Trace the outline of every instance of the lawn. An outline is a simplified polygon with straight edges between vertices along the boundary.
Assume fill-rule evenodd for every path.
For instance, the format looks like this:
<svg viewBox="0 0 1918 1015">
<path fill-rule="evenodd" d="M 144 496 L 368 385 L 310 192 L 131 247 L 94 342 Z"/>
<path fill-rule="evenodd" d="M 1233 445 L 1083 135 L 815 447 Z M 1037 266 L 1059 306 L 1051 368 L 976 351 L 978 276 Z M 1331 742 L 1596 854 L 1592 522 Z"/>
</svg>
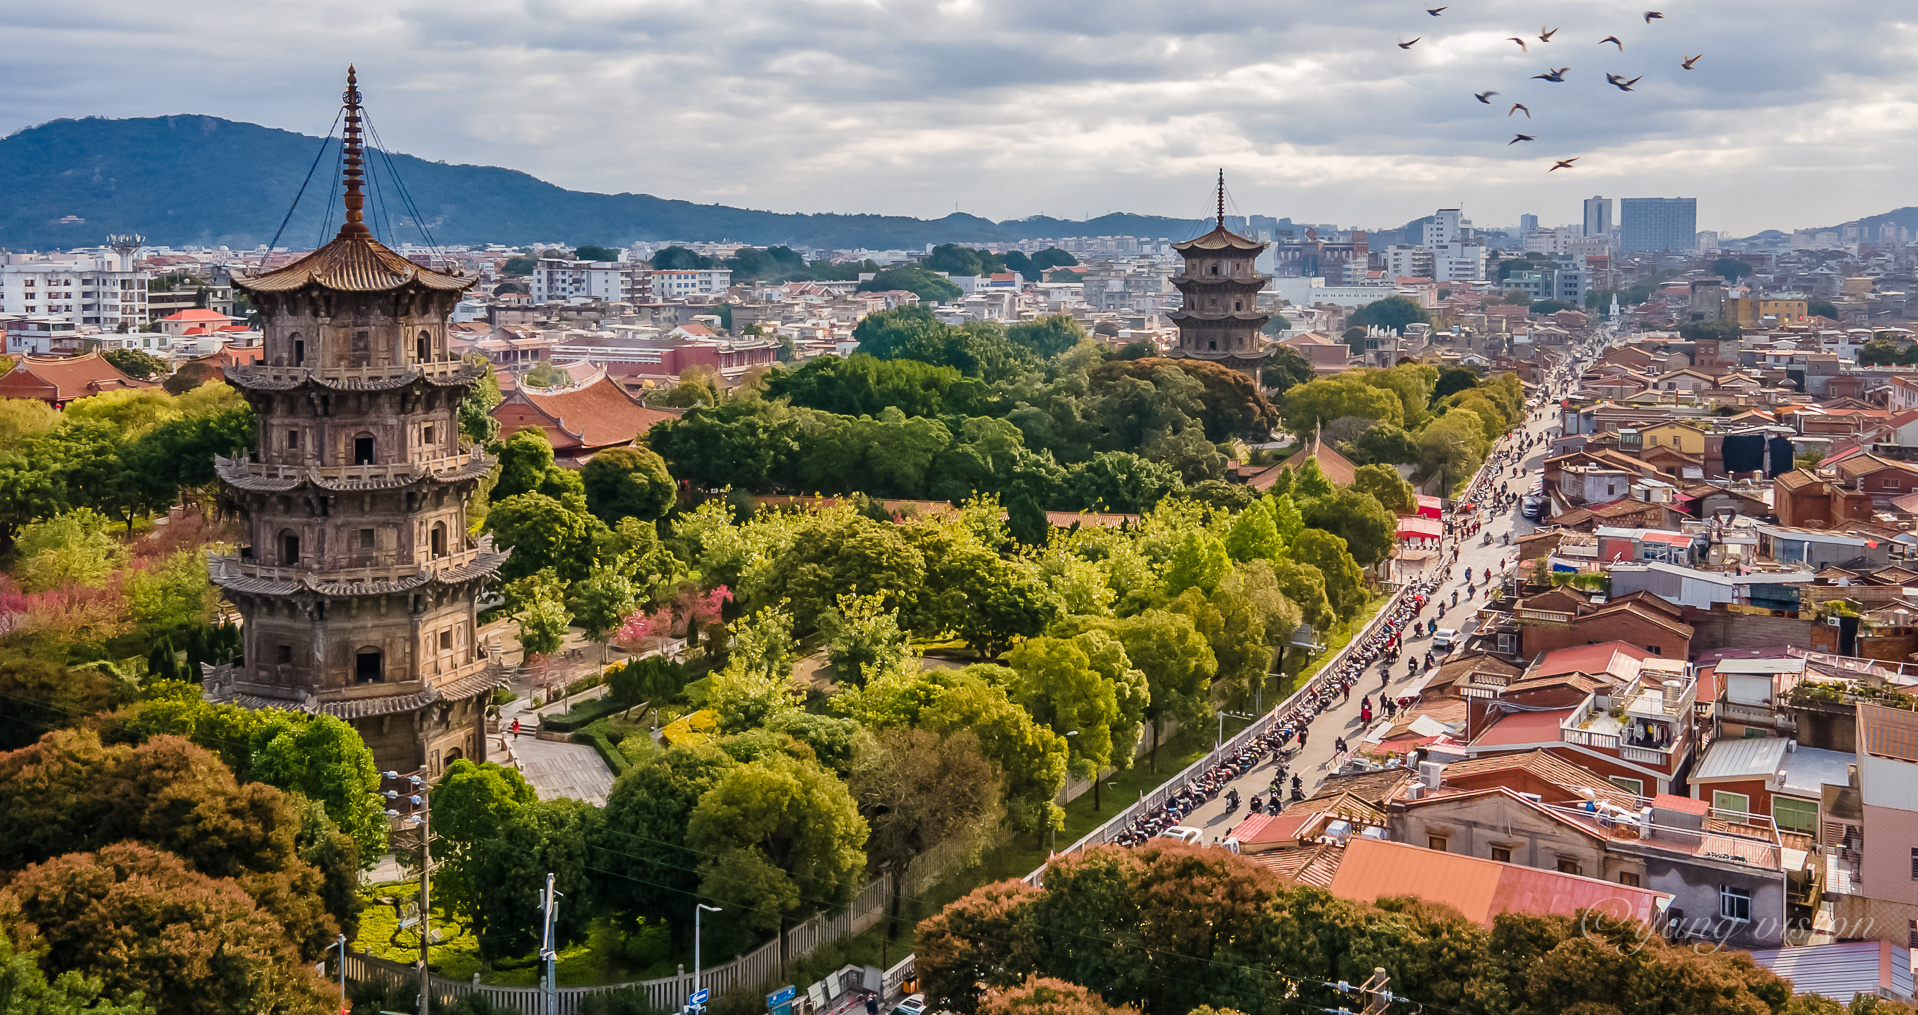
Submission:
<svg viewBox="0 0 1918 1015">
<path fill-rule="evenodd" d="M 433 906 L 434 927 L 442 929 L 446 936 L 431 947 L 429 960 L 434 973 L 453 980 L 470 980 L 476 971 L 488 985 L 522 987 L 537 986 L 543 968 L 533 957 L 524 957 L 501 964 L 511 968 L 489 968 L 479 956 L 475 937 L 454 923 L 438 905 Z M 612 955 L 615 950 L 607 936 L 597 929 L 586 941 L 560 950 L 557 962 L 557 981 L 564 986 L 592 986 L 623 983 L 669 975 L 675 971 L 673 962 L 662 960 L 640 969 L 624 968 Z M 418 958 L 417 936 L 410 927 L 399 934 L 400 944 L 392 943 L 397 920 L 393 907 L 375 901 L 380 897 L 417 900 L 418 882 L 383 886 L 365 895 L 359 931 L 354 946 L 375 957 L 412 965 Z"/>
</svg>

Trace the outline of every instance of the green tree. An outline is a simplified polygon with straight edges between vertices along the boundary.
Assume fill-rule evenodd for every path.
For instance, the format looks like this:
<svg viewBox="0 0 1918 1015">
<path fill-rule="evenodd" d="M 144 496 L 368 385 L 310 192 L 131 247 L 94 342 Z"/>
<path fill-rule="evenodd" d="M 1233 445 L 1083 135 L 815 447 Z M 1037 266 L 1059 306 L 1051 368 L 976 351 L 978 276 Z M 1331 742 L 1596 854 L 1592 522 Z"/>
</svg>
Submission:
<svg viewBox="0 0 1918 1015">
<path fill-rule="evenodd" d="M 714 265 L 711 258 L 677 245 L 672 245 L 655 252 L 650 260 L 655 271 L 709 269 Z"/>
<path fill-rule="evenodd" d="M 506 259 L 502 264 L 501 274 L 511 277 L 518 277 L 529 276 L 537 267 L 537 260 L 531 257 L 515 256 Z"/>
<path fill-rule="evenodd" d="M 102 979 L 73 970 L 58 974 L 50 984 L 32 955 L 19 952 L 8 935 L 0 935 L 0 1013 L 7 1015 L 154 1015 L 140 991 L 108 996 Z"/>
<path fill-rule="evenodd" d="M 1295 500 L 1290 493 L 1281 493 L 1268 500 L 1269 509 L 1278 535 L 1281 540 L 1288 543 L 1295 538 L 1304 527 L 1303 518 Z"/>
<path fill-rule="evenodd" d="M 958 286 L 937 274 L 916 265 L 905 265 L 884 268 L 877 272 L 874 278 L 859 283 L 858 292 L 882 292 L 902 290 L 912 292 L 926 303 L 940 303 L 958 298 L 964 293 Z"/>
<path fill-rule="evenodd" d="M 1149 701 L 1143 674 L 1130 668 L 1121 645 L 1102 631 L 1090 631 L 1073 641 L 1050 637 L 1031 638 L 1013 649 L 1008 658 L 1016 677 L 1015 692 L 1033 718 L 1069 740 L 1068 767 L 1081 778 L 1094 780 L 1095 809 L 1098 805 L 1098 781 L 1101 772 L 1107 767 L 1128 767 L 1137 726 Z"/>
<path fill-rule="evenodd" d="M 630 877 L 598 879 L 593 898 L 598 909 L 614 918 L 620 928 L 632 933 L 648 923 L 665 923 L 675 928 L 681 941 L 689 941 L 691 928 L 684 902 L 697 892 L 700 880 L 697 868 L 704 857 L 686 844 L 689 822 L 701 798 L 716 785 L 721 775 L 737 763 L 711 742 L 679 743 L 652 754 L 615 780 L 592 845 L 596 868 L 625 871 Z"/>
<path fill-rule="evenodd" d="M 1292 487 L 1292 495 L 1302 503 L 1332 495 L 1335 486 L 1324 474 L 1316 458 L 1307 457 L 1299 468 Z"/>
<path fill-rule="evenodd" d="M 320 981 L 302 966 L 302 957 L 272 915 L 263 911 L 234 881 L 197 872 L 177 856 L 129 841 L 90 851 L 59 856 L 17 874 L 0 894 L 0 912 L 7 912 L 25 951 L 46 952 L 41 964 L 59 978 L 68 973 L 100 975 L 103 990 L 123 997 L 139 993 L 162 1011 L 187 1015 L 322 1015 L 332 1009 Z"/>
<path fill-rule="evenodd" d="M 1349 316 L 1348 323 L 1354 327 L 1366 327 L 1375 326 L 1402 332 L 1411 324 L 1431 324 L 1430 316 L 1423 308 L 1413 301 L 1404 297 L 1394 296 L 1366 304 Z"/>
<path fill-rule="evenodd" d="M 538 802 L 536 792 L 517 770 L 489 762 L 479 764 L 463 758 L 449 764 L 439 781 L 431 789 L 432 824 L 438 844 L 432 887 L 440 903 L 470 919 L 477 918 L 483 875 L 478 854 L 480 844 L 496 835 L 500 829 L 518 820 L 524 811 Z"/>
<path fill-rule="evenodd" d="M 469 913 L 482 958 L 491 961 L 529 953 L 542 943 L 539 923 L 525 918 L 529 901 L 545 889 L 548 873 L 556 875 L 554 886 L 561 894 L 586 903 L 561 908 L 555 922 L 556 947 L 583 941 L 591 922 L 588 845 L 599 811 L 582 800 L 564 799 L 533 802 L 517 812 L 474 847 L 474 901 Z"/>
<path fill-rule="evenodd" d="M 848 902 L 859 888 L 869 830 L 845 784 L 817 764 L 777 753 L 726 769 L 700 798 L 687 823 L 686 843 L 705 858 L 699 865 L 700 892 L 739 914 L 746 925 L 765 931 L 778 930 L 783 943 L 785 927 L 809 914 Z"/>
<path fill-rule="evenodd" d="M 46 521 L 25 526 L 18 537 L 18 550 L 21 561 L 14 571 L 18 579 L 28 591 L 42 591 L 70 586 L 99 587 L 126 561 L 128 552 L 106 532 L 111 521 L 91 508 L 83 507 L 59 515 Z"/>
<path fill-rule="evenodd" d="M 1321 574 L 1327 599 L 1340 618 L 1349 619 L 1357 615 L 1367 598 L 1362 571 L 1347 550 L 1346 541 L 1339 536 L 1321 529 L 1307 527 L 1291 545 L 1292 559 L 1297 562 L 1317 568 Z"/>
<path fill-rule="evenodd" d="M 1145 676 L 1149 698 L 1142 716 L 1153 732 L 1149 764 L 1156 771 L 1156 753 L 1161 740 L 1163 724 L 1168 721 L 1188 725 L 1208 718 L 1210 679 L 1218 669 L 1213 647 L 1196 628 L 1192 617 L 1164 610 L 1150 610 L 1123 621 L 1077 617 L 1062 622 L 1061 633 L 1103 630 L 1117 638 L 1125 650 L 1128 661 Z"/>
<path fill-rule="evenodd" d="M 572 615 L 589 639 L 602 642 L 638 609 L 643 593 L 628 575 L 631 566 L 623 559 L 615 559 L 609 563 L 595 566 L 583 580 L 572 584 L 567 591 L 568 605 Z"/>
<path fill-rule="evenodd" d="M 502 446 L 499 452 L 499 476 L 490 496 L 497 502 L 517 495 L 536 491 L 554 464 L 554 452 L 543 430 L 528 425 L 515 432 Z"/>
<path fill-rule="evenodd" d="M 1823 300 L 1810 300 L 1807 304 L 1807 313 L 1812 316 L 1827 318 L 1833 320 L 1839 320 L 1839 311 L 1833 303 Z"/>
<path fill-rule="evenodd" d="M 1323 530 L 1341 537 L 1348 548 L 1350 559 L 1361 565 L 1374 564 L 1388 557 L 1396 540 L 1397 521 L 1392 513 L 1384 508 L 1372 494 L 1363 491 L 1355 485 L 1333 495 L 1308 502 L 1303 515 L 1308 531 Z"/>
<path fill-rule="evenodd" d="M 1087 461 L 1075 463 L 1068 468 L 1059 492 L 1059 506 L 1065 510 L 1089 510 L 1133 514 L 1150 510 L 1164 495 L 1181 491 L 1184 485 L 1178 473 L 1168 466 L 1125 451 L 1103 451 L 1095 454 Z"/>
<path fill-rule="evenodd" d="M 1256 559 L 1277 559 L 1283 555 L 1284 543 L 1273 517 L 1270 503 L 1259 499 L 1242 511 L 1234 521 L 1225 540 L 1225 549 L 1233 560 L 1241 562 Z"/>
<path fill-rule="evenodd" d="M 1058 314 L 1010 325 L 1006 330 L 1006 336 L 1012 342 L 1030 349 L 1040 357 L 1049 359 L 1075 347 L 1078 343 L 1089 339 L 1089 335 L 1079 323 L 1069 315 Z"/>
<path fill-rule="evenodd" d="M 1175 596 L 1189 588 L 1198 588 L 1209 594 L 1230 567 L 1227 546 L 1216 537 L 1202 530 L 1188 530 L 1182 534 L 1167 568 L 1165 581 L 1167 594 Z"/>
<path fill-rule="evenodd" d="M 1386 465 L 1364 465 L 1356 469 L 1351 488 L 1371 495 L 1388 511 L 1401 515 L 1414 514 L 1418 508 L 1415 492 L 1411 485 L 1401 478 L 1396 470 Z"/>
<path fill-rule="evenodd" d="M 468 440 L 478 445 L 489 446 L 498 439 L 499 424 L 491 415 L 492 410 L 503 400 L 497 377 L 490 362 L 478 354 L 469 354 L 463 361 L 465 366 L 478 374 L 477 379 L 461 402 L 458 416 L 460 432 Z"/>
<path fill-rule="evenodd" d="M 610 526 L 625 517 L 636 517 L 648 522 L 663 517 L 673 504 L 676 492 L 674 482 L 661 458 L 649 449 L 641 447 L 611 448 L 596 453 L 581 472 L 588 508 Z"/>
<path fill-rule="evenodd" d="M 1711 270 L 1721 276 L 1728 282 L 1735 282 L 1740 278 L 1753 275 L 1753 270 L 1750 265 L 1741 260 L 1734 258 L 1721 258 L 1714 261 L 1711 266 Z"/>
<path fill-rule="evenodd" d="M 1418 436 L 1420 470 L 1424 475 L 1441 477 L 1441 491 L 1448 494 L 1475 473 L 1490 448 L 1482 421 L 1470 410 L 1454 409 L 1430 423 Z"/>
<path fill-rule="evenodd" d="M 916 860 L 936 850 L 956 848 L 975 855 L 999 812 L 999 784 L 975 734 L 964 730 L 944 735 L 921 729 L 898 727 L 864 734 L 856 753 L 847 785 L 871 831 L 865 845 L 872 869 L 890 880 L 893 891 L 887 938 L 897 939 L 900 903 L 905 894 L 907 873 Z"/>
<path fill-rule="evenodd" d="M 885 609 L 879 596 L 840 596 L 837 606 L 821 615 L 821 629 L 826 637 L 826 648 L 837 681 L 862 686 L 879 674 L 897 670 L 909 656 L 908 636 L 900 627 L 897 611 Z"/>
<path fill-rule="evenodd" d="M 981 751 L 999 772 L 1008 821 L 1013 827 L 1030 833 L 1057 828 L 1063 822 L 1063 812 L 1055 802 L 1064 785 L 1068 767 L 1070 740 L 1041 724 L 1008 693 L 1015 680 L 1010 670 L 995 666 L 974 666 L 962 671 L 939 670 L 926 673 L 918 681 L 926 693 L 923 708 L 910 718 L 919 727 L 942 735 L 967 730 L 978 738 Z"/>
<path fill-rule="evenodd" d="M 577 247 L 572 255 L 575 260 L 598 262 L 618 262 L 620 252 L 614 248 L 588 244 Z"/>
<path fill-rule="evenodd" d="M 592 566 L 597 521 L 543 493 L 529 492 L 509 497 L 494 503 L 486 518 L 486 525 L 492 531 L 496 545 L 512 552 L 500 575 L 509 581 L 517 580 L 548 569 L 567 579 L 582 579 Z"/>
<path fill-rule="evenodd" d="M 1366 383 L 1354 376 L 1343 374 L 1317 378 L 1288 389 L 1281 412 L 1286 429 L 1303 437 L 1311 434 L 1319 427 L 1345 417 L 1358 417 L 1398 425 L 1405 423 L 1403 404 L 1394 392 Z"/>
<path fill-rule="evenodd" d="M 510 604 L 514 606 L 520 628 L 520 642 L 525 657 L 549 655 L 559 649 L 572 619 L 565 598 L 567 584 L 556 577 L 550 569 L 509 583 L 506 595 Z"/>
<path fill-rule="evenodd" d="M 1317 375 L 1309 361 L 1300 353 L 1288 346 L 1277 346 L 1268 358 L 1262 372 L 1262 378 L 1266 386 L 1279 396 L 1284 396 L 1295 386 L 1308 382 Z M 1274 318 L 1274 323 L 1284 322 L 1284 318 Z"/>
<path fill-rule="evenodd" d="M 161 358 L 140 350 L 127 348 L 118 348 L 105 351 L 103 358 L 123 373 L 138 379 L 146 380 L 170 372 L 168 364 Z"/>
</svg>

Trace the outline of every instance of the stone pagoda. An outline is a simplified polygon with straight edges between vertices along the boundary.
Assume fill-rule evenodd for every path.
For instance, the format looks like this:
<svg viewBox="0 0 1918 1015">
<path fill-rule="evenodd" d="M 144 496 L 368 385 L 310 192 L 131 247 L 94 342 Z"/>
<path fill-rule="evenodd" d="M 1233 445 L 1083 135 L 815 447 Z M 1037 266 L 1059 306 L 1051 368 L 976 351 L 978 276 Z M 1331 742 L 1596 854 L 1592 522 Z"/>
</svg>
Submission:
<svg viewBox="0 0 1918 1015">
<path fill-rule="evenodd" d="M 261 309 L 264 354 L 260 363 L 226 368 L 225 375 L 257 413 L 256 450 L 244 458 L 216 460 L 227 503 L 245 519 L 246 536 L 237 553 L 210 558 L 210 575 L 243 616 L 243 658 L 206 670 L 204 684 L 208 698 L 252 708 L 283 707 L 338 716 L 360 731 L 381 768 L 438 775 L 454 759 L 485 760 L 485 706 L 506 672 L 477 637 L 475 599 L 506 557 L 468 535 L 465 506 L 495 460 L 462 439 L 457 421 L 461 403 L 481 373 L 448 350 L 447 315 L 475 280 L 415 264 L 376 241 L 363 220 L 361 114 L 355 74 L 349 69 L 344 112 L 344 225 L 327 245 L 282 268 L 232 280 Z"/>
<path fill-rule="evenodd" d="M 1182 307 L 1168 315 L 1179 327 L 1179 346 L 1168 356 L 1214 361 L 1245 373 L 1260 384 L 1262 366 L 1273 351 L 1260 332 L 1270 316 L 1258 310 L 1257 297 L 1270 277 L 1255 270 L 1255 259 L 1268 245 L 1228 231 L 1225 226 L 1223 170 L 1218 182 L 1218 208 L 1216 229 L 1196 238 L 1172 245 L 1185 259 L 1184 269 L 1171 280 L 1182 295 Z"/>
</svg>

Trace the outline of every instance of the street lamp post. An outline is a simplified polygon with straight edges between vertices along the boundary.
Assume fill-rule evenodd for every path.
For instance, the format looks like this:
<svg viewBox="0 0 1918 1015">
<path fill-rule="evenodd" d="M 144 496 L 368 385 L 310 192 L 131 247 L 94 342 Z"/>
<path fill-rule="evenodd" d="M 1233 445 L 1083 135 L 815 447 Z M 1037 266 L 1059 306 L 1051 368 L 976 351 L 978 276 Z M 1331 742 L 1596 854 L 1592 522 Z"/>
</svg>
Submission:
<svg viewBox="0 0 1918 1015">
<path fill-rule="evenodd" d="M 347 938 L 343 933 L 337 935 L 334 943 L 339 953 L 339 968 L 338 972 L 342 1006 L 347 1006 L 344 963 L 346 951 Z"/>
<path fill-rule="evenodd" d="M 702 911 L 723 912 L 722 907 L 710 906 L 703 903 L 696 903 L 695 914 L 695 958 L 692 995 L 697 995 L 700 989 L 701 981 L 701 935 L 700 931 Z"/>
</svg>

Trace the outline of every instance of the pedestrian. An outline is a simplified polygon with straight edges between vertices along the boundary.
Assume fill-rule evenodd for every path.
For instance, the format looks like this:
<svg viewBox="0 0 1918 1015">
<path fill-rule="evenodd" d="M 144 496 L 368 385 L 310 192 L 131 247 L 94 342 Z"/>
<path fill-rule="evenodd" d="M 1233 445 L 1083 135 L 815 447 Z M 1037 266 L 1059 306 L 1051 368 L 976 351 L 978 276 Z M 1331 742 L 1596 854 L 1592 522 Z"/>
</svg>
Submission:
<svg viewBox="0 0 1918 1015">
<path fill-rule="evenodd" d="M 520 719 L 516 717 L 513 721 L 511 727 L 511 732 L 514 739 L 517 740 L 520 734 L 521 724 Z"/>
<path fill-rule="evenodd" d="M 1299 747 L 1302 751 L 1307 743 L 1309 729 L 1301 728 L 1298 734 L 1299 742 Z"/>
<path fill-rule="evenodd" d="M 878 995 L 874 992 L 868 991 L 865 1002 L 865 1009 L 868 1015 L 878 1015 L 879 1007 L 879 1002 Z"/>
</svg>

